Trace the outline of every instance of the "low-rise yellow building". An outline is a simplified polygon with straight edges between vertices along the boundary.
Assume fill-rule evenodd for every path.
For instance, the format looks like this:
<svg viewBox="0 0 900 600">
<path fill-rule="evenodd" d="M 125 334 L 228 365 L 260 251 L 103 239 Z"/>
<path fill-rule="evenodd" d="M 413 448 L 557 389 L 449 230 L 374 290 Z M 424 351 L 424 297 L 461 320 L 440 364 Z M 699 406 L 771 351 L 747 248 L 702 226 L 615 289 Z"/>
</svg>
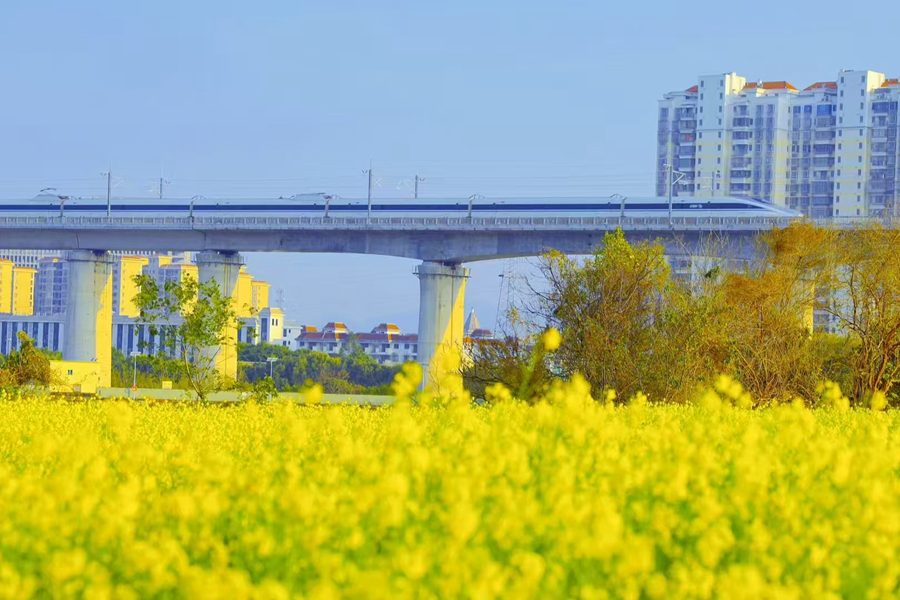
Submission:
<svg viewBox="0 0 900 600">
<path fill-rule="evenodd" d="M 54 392 L 70 392 L 86 394 L 96 394 L 100 384 L 100 363 L 95 361 L 54 361 L 49 362 L 54 374 L 54 382 L 49 388 Z"/>
</svg>

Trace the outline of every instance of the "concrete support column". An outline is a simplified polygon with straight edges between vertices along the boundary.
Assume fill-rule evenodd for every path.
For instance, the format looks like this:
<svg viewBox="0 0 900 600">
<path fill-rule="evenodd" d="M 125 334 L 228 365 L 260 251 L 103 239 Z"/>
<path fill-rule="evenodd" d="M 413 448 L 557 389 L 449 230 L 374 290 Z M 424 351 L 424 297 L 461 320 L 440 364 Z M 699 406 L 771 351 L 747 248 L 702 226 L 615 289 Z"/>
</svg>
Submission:
<svg viewBox="0 0 900 600">
<path fill-rule="evenodd" d="M 195 262 L 198 268 L 199 281 L 203 283 L 213 280 L 217 283 L 222 296 L 232 298 L 235 303 L 234 309 L 238 310 L 236 303 L 238 299 L 238 283 L 240 270 L 244 263 L 240 254 L 236 253 L 206 252 L 201 252 L 195 255 Z M 237 375 L 237 327 L 231 327 L 225 332 L 225 336 L 228 341 L 224 345 L 204 348 L 202 352 L 204 359 L 214 362 L 218 371 L 221 375 L 230 379 L 235 379 Z"/>
<path fill-rule="evenodd" d="M 83 250 L 65 252 L 69 270 L 67 305 L 63 351 L 63 359 L 69 361 L 97 362 L 98 386 L 108 388 L 111 384 L 112 325 L 113 310 L 112 303 L 112 275 L 114 259 L 107 253 Z"/>
<path fill-rule="evenodd" d="M 465 314 L 464 306 L 466 281 L 469 275 L 469 270 L 461 265 L 426 261 L 417 267 L 415 272 L 420 281 L 420 304 L 418 338 L 418 360 L 423 367 L 424 375 L 423 384 L 427 387 L 436 382 L 442 380 L 443 374 L 440 358 L 442 351 L 453 350 L 462 351 Z"/>
</svg>

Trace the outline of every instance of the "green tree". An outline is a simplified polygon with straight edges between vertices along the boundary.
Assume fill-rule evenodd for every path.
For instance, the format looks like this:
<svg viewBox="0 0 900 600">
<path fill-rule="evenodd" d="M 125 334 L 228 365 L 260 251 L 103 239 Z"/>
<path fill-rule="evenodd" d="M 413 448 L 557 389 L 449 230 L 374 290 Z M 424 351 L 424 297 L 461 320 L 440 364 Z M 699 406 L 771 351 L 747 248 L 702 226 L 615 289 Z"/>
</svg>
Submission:
<svg viewBox="0 0 900 600">
<path fill-rule="evenodd" d="M 278 389 L 288 391 L 293 390 L 298 391 L 313 383 L 319 383 L 327 393 L 383 393 L 393 380 L 399 367 L 381 365 L 361 351 L 335 357 L 305 349 L 293 351 L 286 347 L 266 344 L 253 345 L 243 344 L 239 348 L 239 359 L 244 378 L 252 383 L 272 373 L 273 380 Z M 278 358 L 272 366 L 267 362 L 267 358 Z"/>
<path fill-rule="evenodd" d="M 486 390 L 491 384 L 500 383 L 512 392 L 520 396 L 523 401 L 530 402 L 539 397 L 553 379 L 552 366 L 546 352 L 534 357 L 535 345 L 530 340 L 517 337 L 509 336 L 501 339 L 489 340 L 477 340 L 467 347 L 467 356 L 463 363 L 461 370 L 464 385 L 475 399 L 484 399 Z"/>
<path fill-rule="evenodd" d="M 640 391 L 657 400 L 674 400 L 689 392 L 715 368 L 708 358 L 715 353 L 698 351 L 718 345 L 709 336 L 709 320 L 721 312 L 715 301 L 673 282 L 661 244 L 646 242 L 634 245 L 628 243 L 620 229 L 606 235 L 602 245 L 582 263 L 553 251 L 542 258 L 541 270 L 547 283 L 546 290 L 533 290 L 534 300 L 523 312 L 537 317 L 534 329 L 553 326 L 563 334 L 562 345 L 554 357 L 560 364 L 563 374 L 581 373 L 596 391 L 615 389 L 623 400 Z"/>
<path fill-rule="evenodd" d="M 25 385 L 48 386 L 55 383 L 55 377 L 50 365 L 50 358 L 42 351 L 34 346 L 34 341 L 21 331 L 17 333 L 18 343 L 18 349 L 12 350 L 0 364 L 0 387 L 20 387 Z"/>
<path fill-rule="evenodd" d="M 875 224 L 847 231 L 835 232 L 826 248 L 829 255 L 834 257 L 834 263 L 829 271 L 829 295 L 818 298 L 818 308 L 830 315 L 838 329 L 849 336 L 850 347 L 845 356 L 851 376 L 852 394 L 857 402 L 865 402 L 875 391 L 896 397 L 897 385 L 900 381 L 900 262 L 897 258 L 897 249 L 900 245 L 900 231 Z"/>
<path fill-rule="evenodd" d="M 161 335 L 161 342 L 155 347 L 153 356 L 158 372 L 162 372 L 173 357 L 180 376 L 202 401 L 212 392 L 234 384 L 220 375 L 216 363 L 220 350 L 235 343 L 229 334 L 237 330 L 239 322 L 233 299 L 223 295 L 215 279 L 201 284 L 191 276 L 177 281 L 168 280 L 161 288 L 149 275 L 139 275 L 134 278 L 139 290 L 133 301 L 140 311 L 138 321 L 146 326 L 151 336 Z M 149 347 L 145 341 L 143 347 Z"/>
</svg>

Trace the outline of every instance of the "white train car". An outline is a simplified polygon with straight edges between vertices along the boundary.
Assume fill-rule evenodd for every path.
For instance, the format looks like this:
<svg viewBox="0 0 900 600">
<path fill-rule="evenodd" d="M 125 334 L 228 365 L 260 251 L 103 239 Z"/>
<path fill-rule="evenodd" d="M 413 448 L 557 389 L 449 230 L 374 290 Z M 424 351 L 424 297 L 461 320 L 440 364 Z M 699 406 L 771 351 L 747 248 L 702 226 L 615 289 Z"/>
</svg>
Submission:
<svg viewBox="0 0 900 600">
<path fill-rule="evenodd" d="M 213 198 L 177 199 L 113 199 L 109 208 L 105 199 L 85 199 L 46 194 L 42 194 L 30 200 L 0 200 L 0 216 L 33 216 L 54 217 L 63 216 L 106 217 L 109 210 L 114 217 L 287 217 L 337 217 L 366 218 L 369 208 L 365 199 L 348 199 L 319 194 L 310 194 L 278 199 L 219 199 Z M 374 199 L 371 208 L 373 217 L 403 218 L 414 217 L 541 217 L 556 216 L 579 217 L 665 217 L 670 213 L 667 198 L 655 197 L 593 197 L 571 198 L 548 197 L 544 198 L 412 199 Z M 755 199 L 730 197 L 675 198 L 671 212 L 677 217 L 800 217 L 798 212 Z"/>
</svg>

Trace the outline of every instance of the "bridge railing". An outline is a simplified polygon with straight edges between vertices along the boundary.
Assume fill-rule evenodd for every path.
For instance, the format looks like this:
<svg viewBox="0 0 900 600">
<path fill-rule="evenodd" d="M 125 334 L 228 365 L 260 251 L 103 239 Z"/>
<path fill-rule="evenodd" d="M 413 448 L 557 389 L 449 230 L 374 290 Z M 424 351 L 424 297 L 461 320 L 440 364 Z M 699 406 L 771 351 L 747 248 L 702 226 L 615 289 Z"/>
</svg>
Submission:
<svg viewBox="0 0 900 600">
<path fill-rule="evenodd" d="M 732 229 L 759 230 L 786 226 L 796 219 L 785 217 L 660 217 L 458 217 L 376 217 L 371 219 L 336 217 L 147 217 L 66 217 L 1 216 L 0 227 L 11 228 L 106 229 L 187 229 L 210 230 L 308 229 L 409 230 L 539 230 L 594 229 L 612 230 L 619 226 L 625 229 L 646 230 L 677 229 L 682 230 Z M 821 223 L 851 225 L 860 223 L 861 219 L 829 220 Z"/>
</svg>

